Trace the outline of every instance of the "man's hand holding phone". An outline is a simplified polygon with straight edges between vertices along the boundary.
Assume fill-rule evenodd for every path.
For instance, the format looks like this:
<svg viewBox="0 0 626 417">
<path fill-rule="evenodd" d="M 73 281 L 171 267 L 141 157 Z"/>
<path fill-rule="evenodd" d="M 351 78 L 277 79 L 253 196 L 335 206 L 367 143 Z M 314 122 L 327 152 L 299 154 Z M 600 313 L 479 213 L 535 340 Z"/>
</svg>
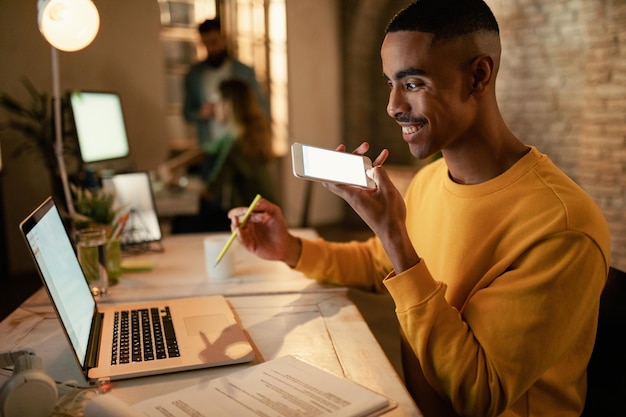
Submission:
<svg viewBox="0 0 626 417">
<path fill-rule="evenodd" d="M 347 180 L 349 176 L 336 177 L 332 180 L 325 181 L 318 178 L 314 179 L 323 182 L 325 187 L 346 201 L 378 237 L 381 241 L 396 271 L 399 272 L 411 267 L 419 261 L 419 257 L 412 246 L 406 228 L 406 209 L 403 197 L 382 167 L 388 156 L 388 150 L 383 150 L 373 162 L 369 164 L 363 155 L 369 150 L 369 144 L 365 141 L 351 154 L 345 153 L 346 147 L 342 144 L 334 151 L 326 151 L 354 157 L 361 156 L 365 162 L 361 166 L 353 167 L 353 172 L 361 173 L 369 179 L 366 185 L 361 182 Z M 329 165 L 328 159 L 325 163 Z"/>
<path fill-rule="evenodd" d="M 292 157 L 294 173 L 296 177 L 322 182 L 324 186 L 348 202 L 351 206 L 376 234 L 386 232 L 386 226 L 390 219 L 395 219 L 400 215 L 404 219 L 405 211 L 404 202 L 400 194 L 381 167 L 388 157 L 388 152 L 385 148 L 373 162 L 364 155 L 369 149 L 369 144 L 365 141 L 351 153 L 345 152 L 345 145 L 340 145 L 334 150 L 323 149 L 297 143 L 292 146 Z"/>
</svg>

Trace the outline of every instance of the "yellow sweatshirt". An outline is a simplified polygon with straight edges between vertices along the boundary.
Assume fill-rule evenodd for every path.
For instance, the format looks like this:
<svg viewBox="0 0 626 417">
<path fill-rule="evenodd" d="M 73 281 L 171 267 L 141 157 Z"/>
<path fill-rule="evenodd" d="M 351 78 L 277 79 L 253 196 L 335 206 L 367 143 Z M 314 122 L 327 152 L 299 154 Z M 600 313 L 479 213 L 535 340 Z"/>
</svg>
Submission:
<svg viewBox="0 0 626 417">
<path fill-rule="evenodd" d="M 584 404 L 586 389 L 586 367 L 594 344 L 600 296 L 610 264 L 609 231 L 601 211 L 587 194 L 563 173 L 544 155 L 533 149 L 502 175 L 479 185 L 459 185 L 450 180 L 443 158 L 422 169 L 413 180 L 406 194 L 407 226 L 412 242 L 423 261 L 411 269 L 395 275 L 378 239 L 374 238 L 366 242 L 332 243 L 320 240 L 303 241 L 303 250 L 297 269 L 319 281 L 377 290 L 387 289 L 395 301 L 397 315 L 403 335 L 403 363 L 407 387 L 425 416 L 579 416 Z"/>
</svg>

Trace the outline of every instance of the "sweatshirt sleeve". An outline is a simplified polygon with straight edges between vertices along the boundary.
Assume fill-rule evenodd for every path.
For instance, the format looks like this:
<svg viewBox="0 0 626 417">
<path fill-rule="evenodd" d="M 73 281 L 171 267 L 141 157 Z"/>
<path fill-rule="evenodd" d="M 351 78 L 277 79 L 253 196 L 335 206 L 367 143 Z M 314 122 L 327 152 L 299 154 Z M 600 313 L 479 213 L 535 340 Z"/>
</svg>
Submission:
<svg viewBox="0 0 626 417">
<path fill-rule="evenodd" d="M 396 312 L 401 328 L 419 363 L 411 364 L 419 367 L 432 387 L 450 400 L 457 413 L 464 415 L 497 416 L 519 400 L 541 376 L 548 385 L 551 379 L 547 371 L 554 372 L 555 389 L 560 380 L 581 381 L 593 345 L 599 296 L 603 288 L 606 264 L 601 252 L 592 240 L 582 233 L 564 232 L 552 236 L 527 252 L 508 270 L 469 298 L 460 311 L 446 302 L 446 285 L 433 279 L 424 260 L 414 267 L 397 275 L 391 275 L 383 281 L 396 303 Z M 571 353 L 570 346 L 575 343 L 585 348 Z M 548 397 L 534 401 L 552 401 Z"/>
<path fill-rule="evenodd" d="M 378 239 L 373 237 L 363 242 L 358 241 L 346 242 L 329 242 L 322 239 L 308 240 L 302 238 L 302 253 L 296 269 L 308 277 L 324 283 L 354 287 L 377 292 L 386 291 L 382 282 L 384 278 L 391 270 L 391 265 Z"/>
</svg>

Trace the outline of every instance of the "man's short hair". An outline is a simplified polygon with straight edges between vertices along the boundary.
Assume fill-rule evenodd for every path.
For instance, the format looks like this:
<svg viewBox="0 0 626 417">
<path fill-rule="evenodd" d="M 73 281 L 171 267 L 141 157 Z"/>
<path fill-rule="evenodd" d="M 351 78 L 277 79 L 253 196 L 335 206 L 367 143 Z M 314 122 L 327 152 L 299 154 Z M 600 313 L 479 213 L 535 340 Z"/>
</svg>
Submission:
<svg viewBox="0 0 626 417">
<path fill-rule="evenodd" d="M 494 15 L 487 4 L 482 0 L 417 0 L 398 12 L 391 20 L 387 26 L 385 33 L 404 31 L 415 31 L 433 34 L 433 42 L 454 38 L 476 32 L 486 32 L 499 34 L 499 27 Z"/>
<path fill-rule="evenodd" d="M 213 31 L 221 32 L 221 23 L 219 18 L 214 18 L 216 19 L 208 19 L 198 25 L 198 31 L 200 34 L 207 33 Z"/>
</svg>

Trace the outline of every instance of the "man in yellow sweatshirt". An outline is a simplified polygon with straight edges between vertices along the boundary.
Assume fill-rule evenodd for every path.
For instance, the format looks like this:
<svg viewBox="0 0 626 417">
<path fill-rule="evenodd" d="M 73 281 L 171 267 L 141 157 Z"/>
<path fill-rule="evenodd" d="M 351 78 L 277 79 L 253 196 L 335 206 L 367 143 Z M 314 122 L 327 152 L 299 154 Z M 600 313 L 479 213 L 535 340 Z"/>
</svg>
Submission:
<svg viewBox="0 0 626 417">
<path fill-rule="evenodd" d="M 426 158 L 441 150 L 443 157 L 419 171 L 403 198 L 396 189 L 382 166 L 389 153 L 385 150 L 377 157 L 370 175 L 379 187 L 374 190 L 326 183 L 326 187 L 346 200 L 377 236 L 366 242 L 337 243 L 299 239 L 289 233 L 280 209 L 263 199 L 239 235 L 244 246 L 262 258 L 280 260 L 319 281 L 389 292 L 394 299 L 403 342 L 403 363 L 407 386 L 424 416 L 580 416 L 586 395 L 586 368 L 594 344 L 600 296 L 610 264 L 609 232 L 602 213 L 589 196 L 534 147 L 521 143 L 505 125 L 498 108 L 494 86 L 501 55 L 498 24 L 483 0 L 419 0 L 397 13 L 388 26 L 381 50 L 383 71 L 390 89 L 387 113 L 401 125 L 402 137 L 414 158 Z M 242 208 L 230 212 L 233 227 L 238 227 Z M 354 151 L 361 154 L 369 150 L 366 142 Z"/>
</svg>

